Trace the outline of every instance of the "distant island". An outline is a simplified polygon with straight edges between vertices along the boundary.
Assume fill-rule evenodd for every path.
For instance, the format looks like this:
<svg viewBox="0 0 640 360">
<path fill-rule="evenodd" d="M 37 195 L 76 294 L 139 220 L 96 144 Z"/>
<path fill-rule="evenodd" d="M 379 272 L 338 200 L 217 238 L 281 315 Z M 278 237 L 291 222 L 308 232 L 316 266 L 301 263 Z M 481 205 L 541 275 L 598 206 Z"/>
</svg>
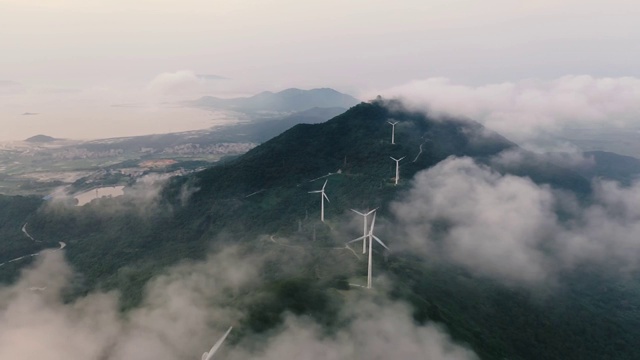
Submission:
<svg viewBox="0 0 640 360">
<path fill-rule="evenodd" d="M 57 141 L 58 139 L 45 135 L 40 134 L 28 138 L 24 140 L 25 142 L 38 143 L 45 143 Z"/>
<path fill-rule="evenodd" d="M 26 116 L 38 115 L 38 113 L 36 113 L 26 112 L 21 115 Z"/>
</svg>

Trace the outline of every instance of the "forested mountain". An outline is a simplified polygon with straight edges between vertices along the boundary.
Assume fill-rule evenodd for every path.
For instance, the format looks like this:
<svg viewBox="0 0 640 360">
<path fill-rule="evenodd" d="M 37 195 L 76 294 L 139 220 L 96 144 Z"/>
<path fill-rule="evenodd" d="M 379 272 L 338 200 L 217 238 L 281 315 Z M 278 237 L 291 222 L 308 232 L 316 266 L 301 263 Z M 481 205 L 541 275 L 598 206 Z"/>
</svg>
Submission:
<svg viewBox="0 0 640 360">
<path fill-rule="evenodd" d="M 122 198 L 96 200 L 81 208 L 58 201 L 11 221 L 11 229 L 28 217 L 30 234 L 52 247 L 59 241 L 67 242 L 66 256 L 78 274 L 67 294 L 69 300 L 98 288 L 121 290 L 123 311 L 139 305 L 144 283 L 178 261 L 203 258 L 208 250 L 235 244 L 248 253 L 272 254 L 263 283 L 249 296 L 236 299 L 247 313 L 242 331 L 264 332 L 282 322 L 284 311 L 311 316 L 330 331 L 341 325 L 335 319 L 336 310 L 350 291 L 360 291 L 348 284 L 362 279 L 365 267 L 343 244 L 358 234 L 352 230 L 350 209 L 378 208 L 378 224 L 394 222 L 393 203 L 412 194 L 416 175 L 455 157 L 471 159 L 494 179 L 503 174 L 523 177 L 527 185 L 574 194 L 581 201 L 590 202 L 591 186 L 588 179 L 575 172 L 520 150 L 516 144 L 472 121 L 434 117 L 405 109 L 400 102 L 380 100 L 360 104 L 322 124 L 299 124 L 237 158 L 189 176 L 175 178 L 143 194 L 132 190 Z M 635 344 L 640 332 L 640 315 L 635 306 L 640 298 L 636 279 L 610 277 L 589 266 L 559 276 L 563 291 L 554 292 L 543 286 L 535 292 L 518 283 L 505 284 L 454 263 L 439 262 L 397 245 L 391 253 L 375 250 L 375 271 L 389 277 L 391 297 L 411 303 L 416 323 L 442 323 L 457 341 L 467 344 L 483 359 L 575 359 L 598 358 L 635 359 L 640 356 Z M 326 222 L 319 220 L 319 196 L 308 192 L 320 189 L 327 180 Z M 435 234 L 444 233 L 455 224 L 443 217 L 434 221 Z M 502 153 L 520 153 L 525 161 L 517 163 L 499 160 Z M 403 242 L 395 232 L 385 232 L 390 247 Z M 400 181 L 395 185 L 395 163 L 390 157 L 400 159 Z M 397 121 L 393 145 L 389 120 Z M 287 270 L 285 263 L 295 260 L 295 271 Z M 17 274 L 5 274 L 5 280 Z"/>
</svg>

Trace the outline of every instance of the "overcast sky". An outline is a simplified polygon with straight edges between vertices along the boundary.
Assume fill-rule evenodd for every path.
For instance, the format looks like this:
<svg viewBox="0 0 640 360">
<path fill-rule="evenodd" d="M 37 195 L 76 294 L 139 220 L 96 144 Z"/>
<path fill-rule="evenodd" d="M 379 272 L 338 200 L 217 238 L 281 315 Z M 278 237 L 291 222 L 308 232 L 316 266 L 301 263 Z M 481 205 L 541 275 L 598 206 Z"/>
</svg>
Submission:
<svg viewBox="0 0 640 360">
<path fill-rule="evenodd" d="M 639 77 L 640 51 L 640 2 L 628 0 L 594 1 L 589 0 L 537 1 L 485 0 L 406 0 L 402 1 L 354 0 L 347 1 L 241 0 L 228 1 L 208 0 L 0 0 L 0 105 L 17 105 L 14 112 L 40 101 L 43 93 L 47 96 L 83 92 L 85 101 L 100 91 L 114 93 L 113 102 L 137 101 L 159 74 L 187 71 L 197 74 L 213 74 L 228 78 L 196 89 L 198 93 L 235 94 L 298 87 L 331 87 L 360 96 L 375 90 L 399 86 L 414 80 L 443 77 L 458 83 L 473 86 L 532 78 L 545 80 L 568 75 L 590 75 L 596 77 Z M 22 93 L 18 100 L 8 94 Z"/>
</svg>

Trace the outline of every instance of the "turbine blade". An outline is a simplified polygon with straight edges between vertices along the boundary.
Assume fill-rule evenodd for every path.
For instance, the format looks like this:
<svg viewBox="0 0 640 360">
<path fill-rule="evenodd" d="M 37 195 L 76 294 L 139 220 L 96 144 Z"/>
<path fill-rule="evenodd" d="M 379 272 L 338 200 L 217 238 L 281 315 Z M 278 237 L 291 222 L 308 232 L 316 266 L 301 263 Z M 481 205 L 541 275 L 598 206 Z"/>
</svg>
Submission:
<svg viewBox="0 0 640 360">
<path fill-rule="evenodd" d="M 390 250 L 379 238 L 374 235 L 371 236 L 381 245 L 385 248 L 385 249 Z"/>
<path fill-rule="evenodd" d="M 370 211 L 364 215 L 362 216 L 367 216 L 376 211 L 378 208 L 376 208 Z"/>
<path fill-rule="evenodd" d="M 230 327 L 227 331 L 214 345 L 208 353 L 208 355 L 205 360 L 209 360 L 213 359 L 213 356 L 215 353 L 221 346 L 224 341 L 231 331 L 233 327 Z"/>
<path fill-rule="evenodd" d="M 307 193 L 321 193 L 322 191 L 323 190 L 319 190 L 315 191 L 310 191 Z"/>
<path fill-rule="evenodd" d="M 369 214 L 366 214 L 366 215 L 357 211 L 353 209 L 349 209 L 352 211 L 362 216 L 365 216 Z"/>
<path fill-rule="evenodd" d="M 390 156 L 391 159 L 395 161 L 400 161 L 396 159 Z"/>
<path fill-rule="evenodd" d="M 366 235 L 355 239 L 348 242 L 346 243 L 349 244 L 355 242 L 360 241 L 366 238 L 367 237 L 369 236 L 367 235 Z"/>
<path fill-rule="evenodd" d="M 323 197 L 328 201 L 326 202 L 330 202 L 328 197 L 327 196 L 323 191 L 322 193 Z"/>
<path fill-rule="evenodd" d="M 208 355 L 208 352 L 204 352 L 204 354 L 203 354 L 201 359 L 203 360 L 207 360 L 206 359 Z"/>
<path fill-rule="evenodd" d="M 324 190 L 327 184 L 328 180 L 329 179 L 326 179 L 322 188 L 322 190 Z"/>
<path fill-rule="evenodd" d="M 375 224 L 376 217 L 376 213 L 375 212 L 373 218 L 370 229 L 369 234 L 372 234 L 373 232 L 373 231 Z"/>
<path fill-rule="evenodd" d="M 398 161 L 400 161 L 406 157 L 406 156 L 401 157 L 403 158 L 398 159 Z"/>
</svg>

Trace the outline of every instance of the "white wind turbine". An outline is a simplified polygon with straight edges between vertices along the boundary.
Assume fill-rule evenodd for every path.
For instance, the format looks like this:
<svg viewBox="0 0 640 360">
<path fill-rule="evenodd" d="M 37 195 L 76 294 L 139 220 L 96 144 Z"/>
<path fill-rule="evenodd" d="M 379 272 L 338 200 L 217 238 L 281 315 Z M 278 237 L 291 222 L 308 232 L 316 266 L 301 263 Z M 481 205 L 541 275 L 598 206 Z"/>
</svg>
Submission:
<svg viewBox="0 0 640 360">
<path fill-rule="evenodd" d="M 204 353 L 202 356 L 201 360 L 209 360 L 213 359 L 214 354 L 216 353 L 223 343 L 227 336 L 228 336 L 232 329 L 232 327 L 230 327 L 227 331 L 213 346 L 209 351 Z"/>
<path fill-rule="evenodd" d="M 395 185 L 397 185 L 399 180 L 399 161 L 403 160 L 406 157 L 399 158 L 401 159 L 396 159 L 392 157 L 389 157 L 396 162 L 395 180 Z"/>
<path fill-rule="evenodd" d="M 368 270 L 367 287 L 369 290 L 372 286 L 372 243 L 374 239 L 387 250 L 390 250 L 378 237 L 373 234 L 373 230 L 375 225 L 376 214 L 374 214 L 369 233 L 361 238 L 356 239 L 349 242 L 350 243 L 358 241 L 364 238 L 368 238 L 369 242 L 369 247 L 368 252 L 369 250 L 368 261 Z"/>
<path fill-rule="evenodd" d="M 321 190 L 313 191 L 308 192 L 311 193 L 321 193 L 321 221 L 324 222 L 324 201 L 326 198 L 327 202 L 330 202 L 327 196 L 324 191 L 327 183 L 328 181 L 328 179 L 326 179 L 324 184 Z"/>
<path fill-rule="evenodd" d="M 363 254 L 367 253 L 366 252 L 366 248 L 367 228 L 367 220 L 368 216 L 377 210 L 377 208 L 366 213 L 362 213 L 352 209 L 350 210 L 362 216 L 363 216 L 364 220 L 363 231 L 363 236 L 355 240 L 359 240 L 362 239 L 363 241 Z"/>
<path fill-rule="evenodd" d="M 392 125 L 392 139 L 391 144 L 395 144 L 395 126 L 398 122 L 397 121 L 395 122 L 387 121 L 388 124 Z"/>
</svg>

